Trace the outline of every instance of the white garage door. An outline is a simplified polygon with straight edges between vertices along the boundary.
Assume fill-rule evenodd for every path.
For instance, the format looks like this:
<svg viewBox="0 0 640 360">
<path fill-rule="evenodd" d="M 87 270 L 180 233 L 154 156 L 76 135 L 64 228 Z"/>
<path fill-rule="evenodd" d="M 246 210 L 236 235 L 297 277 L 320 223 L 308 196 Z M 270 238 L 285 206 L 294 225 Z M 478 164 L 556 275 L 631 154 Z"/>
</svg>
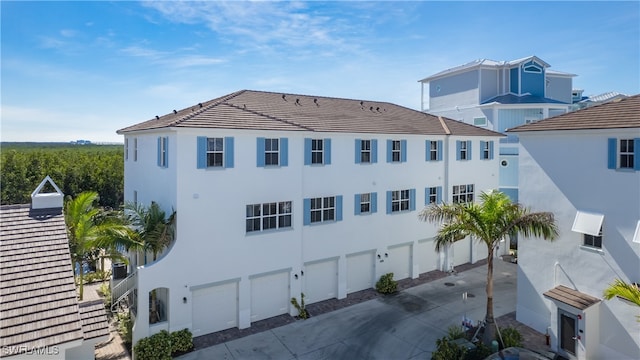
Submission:
<svg viewBox="0 0 640 360">
<path fill-rule="evenodd" d="M 389 262 L 388 268 L 388 272 L 394 272 L 394 279 L 398 280 L 410 277 L 412 266 L 411 260 L 412 252 L 412 244 L 400 246 L 389 248 L 388 253 L 389 257 L 385 260 Z"/>
<path fill-rule="evenodd" d="M 289 309 L 290 294 L 289 287 L 289 273 L 288 271 L 250 277 L 251 285 L 251 322 L 257 321 L 286 313 L 288 313 Z"/>
<path fill-rule="evenodd" d="M 347 256 L 347 293 L 351 293 L 371 288 L 375 285 L 375 252 L 371 252 L 356 254 Z"/>
<path fill-rule="evenodd" d="M 238 319 L 238 283 L 234 281 L 224 284 L 199 288 L 192 291 L 192 332 L 194 336 L 198 336 L 238 326 L 237 317 Z"/>
<path fill-rule="evenodd" d="M 455 242 L 453 246 L 454 256 L 454 266 L 456 266 L 470 262 L 470 237 L 462 240 Z"/>
<path fill-rule="evenodd" d="M 435 249 L 434 240 L 426 240 L 417 244 L 415 257 L 418 263 L 419 269 L 419 274 L 438 269 L 438 262 L 439 256 Z"/>
<path fill-rule="evenodd" d="M 331 259 L 331 260 L 309 263 L 305 264 L 304 277 L 305 286 L 304 290 L 305 298 L 305 302 L 309 304 L 337 297 L 338 285 L 338 266 L 337 259 Z"/>
</svg>

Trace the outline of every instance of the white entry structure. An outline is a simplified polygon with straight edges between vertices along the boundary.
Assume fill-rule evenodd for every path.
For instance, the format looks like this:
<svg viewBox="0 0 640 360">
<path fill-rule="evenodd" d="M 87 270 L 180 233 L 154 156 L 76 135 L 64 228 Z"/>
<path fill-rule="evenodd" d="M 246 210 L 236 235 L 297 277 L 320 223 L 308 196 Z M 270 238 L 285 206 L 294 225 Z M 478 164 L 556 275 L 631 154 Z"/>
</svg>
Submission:
<svg viewBox="0 0 640 360">
<path fill-rule="evenodd" d="M 632 284 L 640 281 L 640 95 L 558 116 L 509 130 L 519 136 L 522 150 L 520 154 L 520 176 L 521 202 L 535 209 L 555 212 L 561 236 L 552 244 L 538 239 L 524 240 L 519 243 L 519 257 L 517 319 L 539 331 L 551 334 L 551 348 L 569 359 L 638 359 L 640 355 L 640 324 L 635 320 L 639 309 L 623 299 L 602 300 L 603 290 L 617 278 Z"/>
</svg>

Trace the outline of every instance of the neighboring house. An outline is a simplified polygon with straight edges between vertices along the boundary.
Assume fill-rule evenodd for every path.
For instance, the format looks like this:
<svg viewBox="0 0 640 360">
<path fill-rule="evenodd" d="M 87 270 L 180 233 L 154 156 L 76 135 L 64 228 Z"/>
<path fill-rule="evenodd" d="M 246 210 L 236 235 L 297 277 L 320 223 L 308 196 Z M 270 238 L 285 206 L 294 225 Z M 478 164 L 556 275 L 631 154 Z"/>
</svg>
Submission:
<svg viewBox="0 0 640 360">
<path fill-rule="evenodd" d="M 435 226 L 418 220 L 418 211 L 430 202 L 474 201 L 480 192 L 498 187 L 498 158 L 493 153 L 502 134 L 384 102 L 364 101 L 244 90 L 178 111 L 117 131 L 125 137 L 125 200 L 147 206 L 154 200 L 167 211 L 177 211 L 176 241 L 155 263 L 145 265 L 142 255 L 131 259 L 133 273 L 114 287 L 114 304 L 132 294 L 135 319 L 133 342 L 164 329 L 171 331 L 188 328 L 197 336 L 233 327 L 246 328 L 256 321 L 282 314 L 298 315 L 289 300 L 304 293 L 307 304 L 334 298 L 345 298 L 348 294 L 373 287 L 380 276 L 393 271 L 395 279 L 412 278 L 435 269 L 450 270 L 456 265 L 486 258 L 486 247 L 464 240 L 438 255 L 434 249 Z M 149 295 L 154 289 L 157 302 L 150 309 Z"/>
<path fill-rule="evenodd" d="M 94 359 L 95 344 L 108 339 L 108 324 L 103 301 L 78 302 L 63 211 L 63 195 L 53 181 L 47 176 L 31 196 L 32 204 L 0 206 L 0 357 L 15 359 Z M 57 191 L 49 193 L 40 192 L 47 183 Z"/>
<path fill-rule="evenodd" d="M 574 109 L 580 109 L 597 105 L 620 99 L 627 98 L 628 95 L 617 92 L 608 92 L 596 95 L 592 95 L 587 97 L 583 97 L 577 102 L 574 101 Z"/>
<path fill-rule="evenodd" d="M 521 201 L 536 211 L 553 211 L 558 223 L 560 235 L 555 242 L 549 243 L 539 239 L 527 239 L 520 242 L 518 252 L 518 287 L 517 320 L 551 336 L 551 349 L 570 359 L 638 359 L 640 355 L 640 328 L 636 318 L 639 309 L 620 299 L 602 300 L 604 289 L 617 278 L 629 283 L 640 283 L 640 94 L 624 99 L 611 102 L 555 117 L 509 130 L 520 137 Z"/>
<path fill-rule="evenodd" d="M 572 78 L 577 75 L 551 70 L 549 64 L 534 55 L 525 58 L 509 61 L 478 60 L 437 73 L 419 81 L 422 87 L 422 111 L 432 114 L 446 117 L 500 132 L 510 128 L 568 112 L 571 108 L 574 94 L 572 90 Z M 517 135 L 511 134 L 501 140 L 497 149 L 500 162 L 500 176 L 499 189 L 508 195 L 514 201 L 518 201 L 518 140 Z"/>
</svg>

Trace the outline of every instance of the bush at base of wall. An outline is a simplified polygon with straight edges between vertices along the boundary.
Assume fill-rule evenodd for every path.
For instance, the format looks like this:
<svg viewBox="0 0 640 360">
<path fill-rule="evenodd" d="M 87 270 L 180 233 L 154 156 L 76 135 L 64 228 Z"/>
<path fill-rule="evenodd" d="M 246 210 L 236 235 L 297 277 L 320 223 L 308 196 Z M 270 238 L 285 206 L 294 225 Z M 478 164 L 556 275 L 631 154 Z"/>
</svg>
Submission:
<svg viewBox="0 0 640 360">
<path fill-rule="evenodd" d="M 182 330 L 170 333 L 165 330 L 151 336 L 139 340 L 134 347 L 134 352 L 136 360 L 171 360 L 173 354 L 187 352 L 193 348 L 192 333 L 187 329 Z"/>
</svg>

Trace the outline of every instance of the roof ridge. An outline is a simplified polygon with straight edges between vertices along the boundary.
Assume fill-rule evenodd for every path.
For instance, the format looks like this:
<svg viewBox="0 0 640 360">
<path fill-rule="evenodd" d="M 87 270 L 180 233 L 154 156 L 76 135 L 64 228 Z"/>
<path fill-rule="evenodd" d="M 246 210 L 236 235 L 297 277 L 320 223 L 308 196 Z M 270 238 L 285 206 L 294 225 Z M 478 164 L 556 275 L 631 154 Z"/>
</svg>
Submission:
<svg viewBox="0 0 640 360">
<path fill-rule="evenodd" d="M 211 104 L 198 108 L 198 110 L 192 112 L 166 125 L 168 127 L 177 125 L 198 115 L 214 107 L 225 103 L 229 100 L 247 91 L 248 90 L 240 90 L 235 92 L 219 98 L 212 100 Z M 180 111 L 188 109 L 186 107 Z"/>
<path fill-rule="evenodd" d="M 285 123 L 291 125 L 299 127 L 303 129 L 311 131 L 315 131 L 315 129 L 306 126 L 290 121 L 278 118 L 274 116 L 269 115 L 253 110 L 247 109 L 246 106 L 240 107 L 240 106 L 228 103 L 225 103 L 225 105 L 235 108 L 239 110 L 249 112 L 259 116 L 265 117 L 269 119 Z"/>
<path fill-rule="evenodd" d="M 441 116 L 438 116 L 438 118 L 444 130 L 446 135 L 450 135 L 451 134 L 450 130 L 446 124 L 444 120 Z"/>
</svg>

